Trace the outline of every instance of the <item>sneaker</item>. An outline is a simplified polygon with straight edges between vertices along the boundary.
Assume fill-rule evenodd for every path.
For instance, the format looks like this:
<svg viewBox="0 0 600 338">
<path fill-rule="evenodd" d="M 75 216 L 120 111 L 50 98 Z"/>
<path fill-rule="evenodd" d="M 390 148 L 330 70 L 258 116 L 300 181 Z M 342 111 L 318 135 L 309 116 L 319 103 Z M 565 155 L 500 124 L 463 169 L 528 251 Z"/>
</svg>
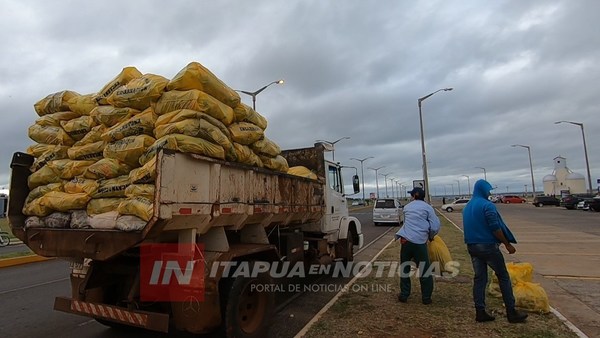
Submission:
<svg viewBox="0 0 600 338">
<path fill-rule="evenodd" d="M 427 305 L 432 304 L 432 299 L 424 299 L 423 301 L 422 299 L 422 304 Z"/>
<path fill-rule="evenodd" d="M 398 301 L 402 303 L 407 303 L 407 298 L 400 295 L 398 295 Z"/>
<path fill-rule="evenodd" d="M 513 309 L 512 311 L 507 311 L 507 318 L 510 323 L 523 323 L 527 319 L 528 315 L 527 313 L 519 311 Z"/>
<path fill-rule="evenodd" d="M 495 320 L 495 317 L 489 314 L 483 309 L 481 310 L 476 310 L 476 316 L 475 320 L 478 322 L 486 322 Z"/>
</svg>

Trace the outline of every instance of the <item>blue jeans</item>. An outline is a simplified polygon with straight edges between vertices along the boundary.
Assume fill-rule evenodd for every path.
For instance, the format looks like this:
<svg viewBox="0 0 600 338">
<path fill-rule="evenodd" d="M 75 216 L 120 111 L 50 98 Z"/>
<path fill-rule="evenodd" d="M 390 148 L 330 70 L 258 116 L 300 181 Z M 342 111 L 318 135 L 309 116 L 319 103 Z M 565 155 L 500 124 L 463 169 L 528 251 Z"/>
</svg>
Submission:
<svg viewBox="0 0 600 338">
<path fill-rule="evenodd" d="M 504 258 L 499 248 L 499 244 L 468 244 L 467 247 L 471 258 L 474 271 L 473 297 L 476 310 L 485 310 L 485 298 L 486 288 L 488 281 L 487 265 L 491 267 L 497 276 L 503 299 L 507 311 L 513 310 L 515 306 L 515 301 L 512 289 L 511 281 L 506 267 Z"/>
</svg>

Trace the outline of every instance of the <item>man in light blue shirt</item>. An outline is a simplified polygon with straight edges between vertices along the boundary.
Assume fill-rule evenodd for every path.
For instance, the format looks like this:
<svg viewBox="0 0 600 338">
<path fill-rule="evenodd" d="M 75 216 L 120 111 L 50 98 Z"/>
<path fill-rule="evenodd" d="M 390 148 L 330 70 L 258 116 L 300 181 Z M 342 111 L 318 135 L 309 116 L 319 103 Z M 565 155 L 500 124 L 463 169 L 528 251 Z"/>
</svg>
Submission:
<svg viewBox="0 0 600 338">
<path fill-rule="evenodd" d="M 418 187 L 410 191 L 413 201 L 407 204 L 404 208 L 404 224 L 396 234 L 396 238 L 401 240 L 400 261 L 401 265 L 400 288 L 399 301 L 405 303 L 410 295 L 411 289 L 410 270 L 411 272 L 410 262 L 413 261 L 417 264 L 419 271 L 419 277 L 422 293 L 422 303 L 426 305 L 432 303 L 431 297 L 433 290 L 433 277 L 430 270 L 430 261 L 428 256 L 427 241 L 432 239 L 440 231 L 440 221 L 431 205 L 424 201 L 425 193 L 423 189 Z"/>
</svg>

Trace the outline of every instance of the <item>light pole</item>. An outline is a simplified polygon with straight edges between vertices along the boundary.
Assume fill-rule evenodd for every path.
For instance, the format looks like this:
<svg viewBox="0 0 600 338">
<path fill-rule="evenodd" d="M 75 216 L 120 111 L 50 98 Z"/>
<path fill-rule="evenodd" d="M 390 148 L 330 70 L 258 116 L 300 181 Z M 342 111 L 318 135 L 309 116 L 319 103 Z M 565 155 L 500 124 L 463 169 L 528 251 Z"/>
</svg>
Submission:
<svg viewBox="0 0 600 338">
<path fill-rule="evenodd" d="M 483 167 L 476 167 L 474 168 L 482 169 L 484 174 L 484 180 L 488 181 L 487 180 L 486 169 Z"/>
<path fill-rule="evenodd" d="M 558 121 L 554 124 L 567 123 L 575 125 L 580 126 L 582 134 L 584 150 L 585 159 L 586 163 L 586 167 L 588 179 L 588 185 L 589 193 L 593 192 L 592 188 L 592 184 L 590 171 L 588 157 L 587 151 L 586 142 L 583 123 L 574 122 L 570 121 Z"/>
<path fill-rule="evenodd" d="M 387 176 L 391 175 L 393 173 L 388 173 L 386 174 L 379 174 L 383 176 L 384 176 L 385 188 L 386 194 L 386 198 L 390 196 L 388 195 L 387 182 Z"/>
<path fill-rule="evenodd" d="M 448 184 L 451 186 L 452 190 L 452 196 L 455 197 L 454 188 L 453 184 Z"/>
<path fill-rule="evenodd" d="M 440 91 L 450 91 L 454 88 L 443 88 L 435 91 L 429 94 L 418 99 L 419 116 L 420 128 L 420 133 L 422 153 L 422 162 L 423 178 L 425 185 L 425 195 L 428 203 L 432 203 L 429 195 L 429 188 L 427 170 L 426 149 L 425 151 L 424 133 L 422 113 L 422 102 L 436 93 Z"/>
<path fill-rule="evenodd" d="M 467 175 L 462 175 L 463 177 L 467 177 L 468 181 L 468 196 L 471 196 L 471 192 L 470 177 Z"/>
<path fill-rule="evenodd" d="M 395 192 L 394 185 L 394 180 L 395 180 L 394 178 L 390 178 L 389 180 L 390 182 L 392 193 L 392 198 L 395 198 L 394 193 Z"/>
<path fill-rule="evenodd" d="M 266 85 L 254 92 L 250 92 L 241 90 L 235 90 L 237 91 L 248 95 L 252 97 L 253 107 L 254 110 L 256 110 L 255 104 L 256 102 L 256 96 L 263 91 L 268 87 L 274 84 L 283 84 L 285 80 L 281 79 L 280 80 L 274 81 Z"/>
<path fill-rule="evenodd" d="M 371 167 L 367 168 L 375 171 L 376 185 L 376 189 L 377 195 L 376 197 L 378 200 L 379 196 L 378 178 L 378 170 L 379 170 L 385 167 L 386 166 L 380 166 L 382 167 L 374 168 L 369 168 Z"/>
<path fill-rule="evenodd" d="M 375 158 L 372 156 L 370 156 L 362 159 L 354 158 L 349 158 L 352 160 L 356 160 L 360 162 L 361 164 L 361 177 L 362 183 L 363 199 L 363 203 L 365 200 L 364 181 L 363 162 L 369 159 Z"/>
<path fill-rule="evenodd" d="M 330 149 L 326 149 L 332 151 L 332 161 L 335 162 L 335 144 L 345 139 L 350 139 L 350 137 L 343 137 L 337 140 L 332 142 L 331 141 L 323 140 L 317 140 L 314 142 L 318 142 L 327 145 L 329 145 Z"/>
<path fill-rule="evenodd" d="M 460 198 L 461 195 L 460 184 L 460 180 L 455 180 L 457 182 L 458 190 L 458 194 Z"/>
<path fill-rule="evenodd" d="M 530 146 L 526 145 L 516 144 L 510 146 L 513 147 L 522 147 L 527 149 L 528 151 L 530 168 L 531 178 L 532 183 L 533 197 L 535 197 L 535 185 L 533 169 L 532 162 Z"/>
</svg>

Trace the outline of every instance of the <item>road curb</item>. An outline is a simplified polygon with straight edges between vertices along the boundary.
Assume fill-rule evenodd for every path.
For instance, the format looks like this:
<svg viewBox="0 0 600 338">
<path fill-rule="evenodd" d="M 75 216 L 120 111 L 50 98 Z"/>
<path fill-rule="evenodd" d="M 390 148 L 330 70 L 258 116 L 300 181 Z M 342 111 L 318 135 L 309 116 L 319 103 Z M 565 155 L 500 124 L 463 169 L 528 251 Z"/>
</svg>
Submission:
<svg viewBox="0 0 600 338">
<path fill-rule="evenodd" d="M 8 258 L 0 259 L 0 268 L 2 268 L 31 263 L 44 261 L 49 260 L 54 258 L 49 258 L 37 255 L 28 255 L 26 256 L 16 257 L 12 258 Z"/>
</svg>

